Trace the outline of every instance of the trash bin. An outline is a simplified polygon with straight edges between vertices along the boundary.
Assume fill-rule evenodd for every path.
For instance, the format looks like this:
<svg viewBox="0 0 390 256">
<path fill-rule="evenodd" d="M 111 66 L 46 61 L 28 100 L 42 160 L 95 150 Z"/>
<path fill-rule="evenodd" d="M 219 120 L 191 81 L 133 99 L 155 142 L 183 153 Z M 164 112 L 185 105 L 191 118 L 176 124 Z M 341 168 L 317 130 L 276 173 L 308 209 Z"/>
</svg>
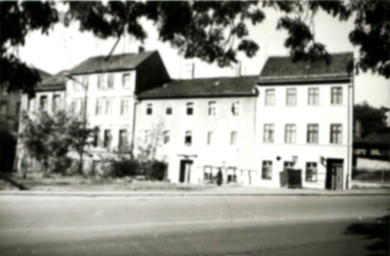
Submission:
<svg viewBox="0 0 390 256">
<path fill-rule="evenodd" d="M 300 169 L 287 169 L 287 180 L 288 188 L 302 188 L 302 175 L 301 177 L 302 170 Z"/>
</svg>

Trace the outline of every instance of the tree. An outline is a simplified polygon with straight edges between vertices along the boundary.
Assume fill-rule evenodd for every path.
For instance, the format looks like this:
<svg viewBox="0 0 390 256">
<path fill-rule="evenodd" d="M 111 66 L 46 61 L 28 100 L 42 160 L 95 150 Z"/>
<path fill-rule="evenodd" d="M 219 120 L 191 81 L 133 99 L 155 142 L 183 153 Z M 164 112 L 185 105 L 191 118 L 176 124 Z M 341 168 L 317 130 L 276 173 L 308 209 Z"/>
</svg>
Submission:
<svg viewBox="0 0 390 256">
<path fill-rule="evenodd" d="M 370 106 L 366 101 L 362 104 L 358 104 L 354 106 L 354 121 L 360 121 L 362 129 L 362 135 L 363 137 L 371 133 L 380 133 L 389 132 L 390 130 L 386 123 L 386 108 L 377 108 Z"/>
<path fill-rule="evenodd" d="M 365 71 L 370 70 L 386 78 L 390 78 L 390 3 L 386 1 L 377 1 L 361 0 L 357 1 L 249 1 L 193 1 L 171 2 L 129 2 L 115 1 L 104 4 L 100 2 L 62 2 L 69 7 L 64 20 L 67 25 L 75 21 L 79 22 L 81 31 L 90 31 L 96 36 L 103 39 L 111 37 L 117 38 L 114 48 L 124 34 L 128 34 L 141 41 L 147 37 L 147 33 L 142 26 L 140 18 L 145 18 L 154 22 L 158 30 L 160 41 L 169 42 L 187 58 L 198 58 L 210 63 L 218 63 L 222 68 L 236 61 L 236 52 L 243 52 L 249 57 L 253 57 L 259 49 L 258 44 L 250 38 L 248 24 L 258 25 L 265 19 L 264 8 L 274 8 L 284 15 L 280 18 L 277 28 L 289 32 L 284 44 L 289 50 L 293 61 L 309 60 L 314 61 L 325 59 L 329 64 L 332 60 L 324 44 L 316 41 L 313 23 L 315 15 L 321 10 L 343 21 L 353 18 L 355 27 L 349 34 L 350 42 L 359 48 L 360 53 L 357 60 L 346 67 L 351 72 L 353 68 Z M 9 91 L 21 89 L 26 90 L 35 85 L 39 80 L 14 54 L 7 52 L 8 48 L 23 45 L 25 37 L 28 31 L 39 29 L 44 33 L 48 33 L 49 29 L 59 21 L 59 14 L 53 2 L 0 2 L 1 24 L 8 24 L 2 26 L 1 33 L 2 65 L 2 82 L 6 82 Z M 28 82 L 21 81 L 18 74 L 25 72 Z"/>
<path fill-rule="evenodd" d="M 57 166 L 66 158 L 69 151 L 73 149 L 77 151 L 80 155 L 80 151 L 85 148 L 80 145 L 85 145 L 86 136 L 89 135 L 89 131 L 83 128 L 83 126 L 79 120 L 70 116 L 64 111 L 59 111 L 54 115 L 49 115 L 47 112 L 43 111 L 30 116 L 24 113 L 22 121 L 23 129 L 20 138 L 29 156 L 37 160 L 43 168 L 44 172 L 49 172 L 54 171 Z M 84 140 L 84 144 L 80 143 Z"/>
</svg>

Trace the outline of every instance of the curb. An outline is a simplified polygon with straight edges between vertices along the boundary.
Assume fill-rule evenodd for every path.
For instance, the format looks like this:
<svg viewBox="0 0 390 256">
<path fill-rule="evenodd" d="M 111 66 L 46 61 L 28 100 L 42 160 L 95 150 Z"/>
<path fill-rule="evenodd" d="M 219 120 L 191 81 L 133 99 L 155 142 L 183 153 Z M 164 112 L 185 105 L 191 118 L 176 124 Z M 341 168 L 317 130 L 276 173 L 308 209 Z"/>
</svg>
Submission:
<svg viewBox="0 0 390 256">
<path fill-rule="evenodd" d="M 313 196 L 324 197 L 357 196 L 390 196 L 390 191 L 366 192 L 344 193 L 340 192 L 336 193 L 298 193 L 294 192 L 290 193 L 255 193 L 251 192 L 245 193 L 224 192 L 220 193 L 216 192 L 211 193 L 209 192 L 143 192 L 120 192 L 116 193 L 110 192 L 106 193 L 98 192 L 62 192 L 56 191 L 50 192 L 36 191 L 9 191 L 5 192 L 0 192 L 0 196 L 39 196 L 56 197 L 60 196 L 73 197 L 192 197 L 215 196 L 264 196 L 262 197 L 271 196 Z"/>
</svg>

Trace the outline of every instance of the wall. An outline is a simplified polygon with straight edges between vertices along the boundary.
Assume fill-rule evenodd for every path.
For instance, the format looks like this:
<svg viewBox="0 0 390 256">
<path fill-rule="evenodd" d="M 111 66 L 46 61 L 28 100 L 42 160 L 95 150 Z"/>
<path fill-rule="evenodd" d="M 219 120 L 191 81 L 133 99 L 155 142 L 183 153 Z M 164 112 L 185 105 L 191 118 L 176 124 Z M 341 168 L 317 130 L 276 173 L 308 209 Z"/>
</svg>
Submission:
<svg viewBox="0 0 390 256">
<path fill-rule="evenodd" d="M 252 145 L 255 135 L 254 123 L 255 109 L 255 97 L 226 97 L 224 98 L 202 98 L 180 99 L 165 99 L 143 100 L 137 105 L 136 128 L 136 132 L 138 139 L 141 143 L 146 130 L 152 130 L 159 125 L 162 132 L 168 130 L 170 133 L 170 141 L 165 145 L 162 143 L 158 151 L 158 158 L 163 159 L 169 163 L 168 171 L 169 179 L 173 182 L 179 182 L 179 174 L 180 160 L 187 159 L 194 161 L 192 168 L 192 173 L 190 179 L 190 183 L 203 183 L 203 176 L 204 166 L 213 166 L 215 172 L 220 168 L 236 167 L 242 169 L 248 169 L 252 168 L 253 156 L 252 158 L 253 149 Z M 216 116 L 208 116 L 209 101 L 216 101 Z M 239 115 L 235 116 L 232 113 L 232 103 L 236 101 L 240 101 Z M 192 146 L 185 145 L 185 131 L 192 131 Z M 186 103 L 193 102 L 194 110 L 193 115 L 186 115 Z M 237 141 L 235 145 L 230 145 L 230 137 L 232 131 L 237 131 Z M 213 132 L 213 136 L 211 145 L 207 145 L 207 138 L 209 130 Z M 153 107 L 153 111 L 152 115 L 147 115 L 146 112 L 147 105 L 151 103 Z M 166 115 L 166 107 L 172 107 L 172 115 Z"/>
<path fill-rule="evenodd" d="M 99 146 L 95 148 L 91 148 L 92 151 L 102 152 L 107 150 L 102 144 L 104 135 L 104 130 L 109 129 L 111 130 L 112 138 L 111 146 L 107 149 L 112 152 L 118 150 L 119 136 L 119 130 L 123 129 L 127 130 L 128 138 L 128 143 L 130 146 L 133 123 L 133 116 L 135 99 L 134 95 L 136 76 L 136 70 L 127 70 L 129 71 L 111 72 L 113 79 L 113 89 L 98 89 L 98 74 L 78 75 L 73 77 L 81 82 L 88 80 L 87 111 L 87 125 L 92 128 L 99 127 Z M 68 109 L 70 109 L 73 100 L 84 100 L 85 96 L 85 90 L 81 87 L 76 91 L 74 87 L 74 81 L 68 79 L 66 86 L 67 99 L 66 100 Z M 99 115 L 96 114 L 97 100 L 102 98 L 107 99 L 112 99 L 112 109 L 110 114 L 104 114 L 105 110 L 103 106 L 103 114 Z M 121 99 L 124 98 L 128 99 L 128 115 L 120 115 Z M 123 88 L 122 83 L 122 78 L 124 74 L 130 74 L 130 84 L 128 88 Z M 106 85 L 109 73 L 102 73 L 103 77 L 103 84 Z M 81 110 L 80 118 L 83 118 Z"/>
<path fill-rule="evenodd" d="M 364 158 L 359 158 L 358 156 L 357 161 L 357 166 L 355 166 L 359 169 L 378 170 L 390 170 L 390 161 L 376 160 Z"/>
</svg>

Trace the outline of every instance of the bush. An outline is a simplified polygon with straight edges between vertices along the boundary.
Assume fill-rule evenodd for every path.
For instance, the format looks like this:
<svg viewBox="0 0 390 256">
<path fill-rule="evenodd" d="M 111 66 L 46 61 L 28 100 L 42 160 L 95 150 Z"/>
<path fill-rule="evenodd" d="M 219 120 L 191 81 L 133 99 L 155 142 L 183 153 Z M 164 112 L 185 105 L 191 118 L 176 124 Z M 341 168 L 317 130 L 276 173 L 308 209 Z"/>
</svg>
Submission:
<svg viewBox="0 0 390 256">
<path fill-rule="evenodd" d="M 51 159 L 50 162 L 49 166 L 50 172 L 62 174 L 66 174 L 68 170 L 72 163 L 72 161 L 70 158 L 66 157 L 60 157 L 56 159 Z"/>
<path fill-rule="evenodd" d="M 129 159 L 119 159 L 121 160 L 116 160 L 112 161 L 113 175 L 117 177 L 132 176 L 137 175 L 140 169 L 140 165 L 138 161 Z"/>
<path fill-rule="evenodd" d="M 166 172 L 167 168 L 167 164 L 164 162 L 156 160 L 155 160 L 148 162 L 145 167 L 145 173 L 144 173 L 147 179 L 154 180 L 163 180 L 165 177 Z"/>
</svg>

